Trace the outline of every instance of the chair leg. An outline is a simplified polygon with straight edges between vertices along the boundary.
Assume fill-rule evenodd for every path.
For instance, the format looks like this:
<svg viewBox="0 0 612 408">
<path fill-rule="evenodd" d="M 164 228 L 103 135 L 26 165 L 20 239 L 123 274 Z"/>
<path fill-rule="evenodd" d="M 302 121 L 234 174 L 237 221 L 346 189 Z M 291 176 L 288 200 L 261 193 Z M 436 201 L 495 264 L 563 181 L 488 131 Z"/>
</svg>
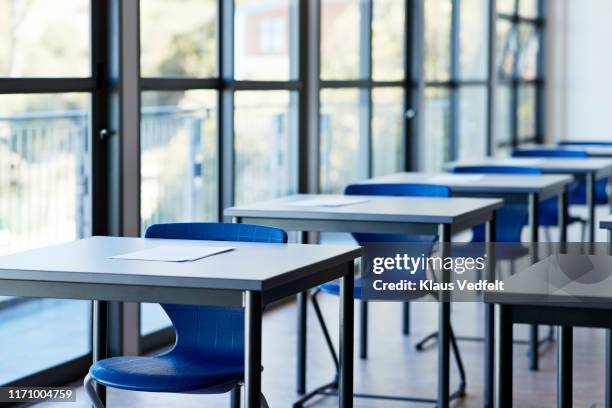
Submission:
<svg viewBox="0 0 612 408">
<path fill-rule="evenodd" d="M 105 408 L 97 393 L 95 389 L 95 383 L 92 377 L 88 373 L 85 378 L 83 383 L 85 392 L 88 397 L 94 408 Z"/>
<path fill-rule="evenodd" d="M 460 378 L 459 390 L 460 396 L 465 396 L 466 382 L 466 375 L 465 370 L 460 353 L 457 342 L 457 340 L 451 325 L 450 331 L 450 335 L 451 347 L 454 355 L 459 372 Z"/>
<path fill-rule="evenodd" d="M 230 408 L 240 408 L 241 406 L 241 388 L 240 386 L 236 386 L 235 388 L 230 391 Z"/>
<path fill-rule="evenodd" d="M 360 317 L 361 321 L 360 328 L 360 359 L 367 359 L 367 351 L 368 347 L 367 343 L 368 337 L 368 302 L 364 301 L 360 301 Z"/>
<path fill-rule="evenodd" d="M 316 290 L 312 293 L 311 300 L 315 310 L 315 314 L 323 332 L 326 343 L 335 364 L 337 373 L 339 370 L 339 359 L 336 352 L 329 333 L 328 329 L 326 325 L 318 302 L 317 297 L 320 291 Z"/>
</svg>

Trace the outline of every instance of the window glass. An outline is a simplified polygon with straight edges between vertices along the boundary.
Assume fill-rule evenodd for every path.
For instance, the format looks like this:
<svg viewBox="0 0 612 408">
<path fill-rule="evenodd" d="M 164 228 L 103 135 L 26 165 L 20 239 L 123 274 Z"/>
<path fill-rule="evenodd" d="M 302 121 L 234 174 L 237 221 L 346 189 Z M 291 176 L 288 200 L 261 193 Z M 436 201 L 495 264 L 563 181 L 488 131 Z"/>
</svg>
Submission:
<svg viewBox="0 0 612 408">
<path fill-rule="evenodd" d="M 90 161 L 90 99 L 88 94 L 0 95 L 0 255 L 73 240 L 91 234 Z M 90 302 L 86 301 L 21 298 L 0 296 L 0 336 L 2 343 L 0 350 L 0 384 L 10 382 L 87 354 L 90 350 Z"/>
<path fill-rule="evenodd" d="M 289 61 L 298 53 L 289 51 L 297 48 L 296 38 L 297 34 L 297 19 L 291 15 L 297 12 L 297 0 L 237 0 L 235 4 L 234 45 L 234 67 L 236 80 L 286 80 L 297 75 L 290 75 L 291 68 L 290 64 L 297 61 Z"/>
<path fill-rule="evenodd" d="M 460 160 L 485 157 L 487 153 L 487 134 L 486 129 L 487 119 L 486 115 L 487 111 L 487 89 L 483 86 L 465 86 L 459 89 L 459 122 L 458 155 Z"/>
<path fill-rule="evenodd" d="M 534 86 L 530 85 L 523 85 L 519 87 L 518 98 L 518 121 L 519 139 L 531 138 L 536 135 L 536 90 Z"/>
<path fill-rule="evenodd" d="M 428 87 L 425 91 L 425 106 L 423 156 L 421 164 L 421 168 L 427 171 L 442 171 L 444 163 L 450 159 L 450 122 L 449 93 L 447 89 Z"/>
<path fill-rule="evenodd" d="M 497 147 L 496 154 L 507 155 L 511 149 L 512 133 L 512 108 L 511 99 L 512 95 L 511 90 L 511 86 L 500 84 L 496 87 L 495 118 L 495 142 Z"/>
<path fill-rule="evenodd" d="M 91 72 L 89 59 L 90 51 L 90 0 L 55 0 L 52 7 L 48 0 L 30 0 L 26 1 L 10 0 L 0 0 L 0 77 L 89 77 Z"/>
<path fill-rule="evenodd" d="M 402 125 L 404 120 L 403 109 L 404 92 L 402 88 L 375 88 L 372 93 L 372 154 L 373 176 L 376 177 L 401 171 L 403 167 L 403 159 L 404 149 Z"/>
<path fill-rule="evenodd" d="M 523 17 L 532 18 L 536 18 L 538 15 L 538 0 L 519 0 L 519 14 Z"/>
<path fill-rule="evenodd" d="M 450 76 L 450 50 L 451 26 L 452 2 L 449 0 L 426 0 L 424 5 L 425 9 L 425 76 L 426 80 L 447 80 Z"/>
<path fill-rule="evenodd" d="M 460 49 L 459 66 L 461 79 L 478 80 L 487 80 L 488 51 L 488 10 L 489 0 L 462 0 L 460 14 Z"/>
<path fill-rule="evenodd" d="M 522 24 L 519 26 L 520 44 L 519 71 L 521 78 L 528 80 L 537 78 L 538 74 L 538 62 L 540 42 L 538 29 L 534 26 L 529 24 Z"/>
<path fill-rule="evenodd" d="M 405 17 L 404 2 L 395 0 L 373 0 L 372 43 L 373 79 L 379 81 L 401 80 L 404 76 L 404 59 Z"/>
<path fill-rule="evenodd" d="M 497 12 L 503 14 L 514 14 L 516 11 L 516 0 L 497 0 Z"/>
<path fill-rule="evenodd" d="M 359 149 L 363 146 L 360 142 L 363 129 L 361 120 L 364 116 L 363 91 L 356 89 L 325 89 L 321 91 L 320 139 L 320 169 L 321 191 L 325 193 L 341 193 L 346 185 L 360 178 L 360 173 L 365 168 L 364 163 L 358 159 L 364 155 Z"/>
<path fill-rule="evenodd" d="M 360 28 L 361 16 L 361 0 L 326 0 L 321 2 L 321 79 L 355 79 L 363 76 L 360 67 L 361 32 Z"/>
<path fill-rule="evenodd" d="M 140 0 L 141 74 L 146 77 L 211 77 L 216 75 L 217 71 L 216 57 L 217 53 L 217 0 Z"/>
<path fill-rule="evenodd" d="M 518 45 L 517 30 L 510 22 L 498 19 L 497 24 L 497 65 L 500 78 L 505 79 L 514 77 L 516 56 Z"/>
<path fill-rule="evenodd" d="M 237 204 L 249 203 L 288 194 L 295 191 L 296 180 L 294 166 L 297 161 L 296 131 L 297 117 L 297 96 L 287 91 L 241 91 L 235 93 L 235 109 L 234 118 L 235 138 L 234 142 L 235 156 L 235 200 Z"/>
</svg>

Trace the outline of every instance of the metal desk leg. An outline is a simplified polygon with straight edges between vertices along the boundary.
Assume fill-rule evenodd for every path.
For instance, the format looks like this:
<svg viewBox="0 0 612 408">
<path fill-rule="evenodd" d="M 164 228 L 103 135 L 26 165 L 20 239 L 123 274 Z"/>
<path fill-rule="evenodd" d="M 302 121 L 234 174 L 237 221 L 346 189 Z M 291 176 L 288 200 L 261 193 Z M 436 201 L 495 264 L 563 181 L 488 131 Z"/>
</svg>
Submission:
<svg viewBox="0 0 612 408">
<path fill-rule="evenodd" d="M 496 398 L 496 404 L 497 408 L 512 408 L 513 388 L 512 382 L 513 370 L 513 326 L 511 318 L 511 306 L 499 305 L 499 317 L 498 332 L 495 337 L 496 347 L 496 372 L 497 388 L 498 392 Z"/>
<path fill-rule="evenodd" d="M 439 304 L 438 339 L 438 388 L 437 392 L 438 408 L 448 408 L 450 400 L 450 315 L 451 309 L 449 300 L 444 298 L 444 293 L 440 293 L 442 297 Z M 446 253 L 445 247 L 451 242 L 451 229 L 449 224 L 442 224 L 439 228 L 439 240 L 442 250 L 441 256 L 444 260 Z M 450 272 L 442 269 L 441 282 L 449 282 L 449 275 Z"/>
<path fill-rule="evenodd" d="M 302 292 L 297 295 L 297 362 L 296 391 L 299 395 L 303 395 L 306 390 L 306 373 L 307 339 L 307 314 L 308 292 Z M 298 243 L 304 244 L 307 240 L 307 235 L 304 231 L 299 231 L 297 237 Z"/>
<path fill-rule="evenodd" d="M 533 263 L 537 262 L 537 244 L 539 241 L 539 199 L 538 194 L 529 194 L 529 216 L 530 240 L 532 248 L 532 253 Z M 531 325 L 529 332 L 529 366 L 530 370 L 534 371 L 538 370 L 539 362 L 539 350 L 538 327 L 537 325 Z"/>
<path fill-rule="evenodd" d="M 360 305 L 360 337 L 359 342 L 360 344 L 359 355 L 361 359 L 367 359 L 367 352 L 368 344 L 367 346 L 368 334 L 368 302 L 364 300 L 361 300 Z"/>
<path fill-rule="evenodd" d="M 260 408 L 261 400 L 261 369 L 262 363 L 261 359 L 262 355 L 261 351 L 262 347 L 262 298 L 260 292 L 248 291 L 245 294 L 245 347 L 245 403 L 246 408 Z"/>
<path fill-rule="evenodd" d="M 559 228 L 559 239 L 560 243 L 567 243 L 567 232 L 568 210 L 568 195 L 567 190 L 563 190 L 565 191 L 559 195 L 558 202 L 558 212 L 559 222 L 558 220 Z"/>
<path fill-rule="evenodd" d="M 589 229 L 588 236 L 588 240 L 591 244 L 595 242 L 595 210 L 596 182 L 594 173 L 588 173 L 586 177 L 587 189 L 587 196 L 588 218 Z"/>
<path fill-rule="evenodd" d="M 339 408 L 352 408 L 353 404 L 353 372 L 354 310 L 354 262 L 352 261 L 347 264 L 347 271 L 345 276 L 341 278 L 340 287 L 340 355 L 339 362 L 340 366 L 339 371 Z"/>
<path fill-rule="evenodd" d="M 557 404 L 558 408 L 572 408 L 572 373 L 573 335 L 573 331 L 572 327 L 564 327 L 559 327 L 557 379 Z"/>
<path fill-rule="evenodd" d="M 93 330 L 92 337 L 93 363 L 107 358 L 108 348 L 108 302 L 102 301 L 94 300 L 92 305 L 93 317 Z M 95 382 L 96 392 L 99 397 L 101 402 L 106 406 L 106 388 Z"/>
<path fill-rule="evenodd" d="M 494 404 L 494 331 L 495 326 L 494 311 L 494 305 L 490 304 L 484 304 L 485 322 L 484 345 L 484 408 L 492 408 Z M 487 264 L 487 279 L 492 282 L 496 277 L 496 264 L 494 243 L 496 240 L 496 221 L 495 216 L 486 224 L 487 246 L 487 253 L 488 257 Z"/>
<path fill-rule="evenodd" d="M 404 302 L 402 308 L 403 308 L 402 317 L 402 332 L 405 336 L 410 334 L 410 303 L 408 302 Z"/>
</svg>

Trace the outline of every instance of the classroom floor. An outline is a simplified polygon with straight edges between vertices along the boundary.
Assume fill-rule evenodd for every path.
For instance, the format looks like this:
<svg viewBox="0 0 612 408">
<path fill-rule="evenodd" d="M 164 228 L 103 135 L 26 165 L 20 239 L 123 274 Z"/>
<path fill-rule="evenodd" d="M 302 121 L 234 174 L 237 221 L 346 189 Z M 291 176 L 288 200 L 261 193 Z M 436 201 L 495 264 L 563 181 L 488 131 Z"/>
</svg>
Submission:
<svg viewBox="0 0 612 408">
<path fill-rule="evenodd" d="M 422 352 L 415 351 L 414 344 L 425 335 L 434 330 L 437 324 L 437 305 L 430 303 L 414 303 L 411 310 L 412 330 L 410 336 L 401 336 L 401 306 L 394 303 L 371 303 L 369 357 L 366 361 L 356 358 L 355 371 L 355 391 L 433 397 L 436 389 L 436 348 L 432 347 Z M 271 407 L 290 407 L 299 396 L 294 392 L 296 367 L 295 356 L 296 333 L 295 307 L 292 302 L 265 313 L 264 322 L 263 357 L 264 364 L 263 389 Z M 604 357 L 604 331 L 591 329 L 576 329 L 574 337 L 574 407 L 603 407 Z M 541 348 L 540 371 L 534 372 L 528 371 L 527 345 L 516 344 L 514 352 L 514 394 L 515 406 L 523 408 L 546 408 L 555 406 L 556 374 L 555 343 Z M 109 407 L 145 407 L 152 408 L 181 407 L 228 407 L 228 396 L 156 394 L 109 390 Z M 308 346 L 308 372 L 307 385 L 309 389 L 329 380 L 333 377 L 333 366 L 311 306 L 309 311 Z M 482 342 L 462 341 L 459 345 L 467 372 L 467 397 L 454 403 L 453 407 L 482 407 Z M 482 330 L 482 305 L 470 303 L 453 304 L 452 320 L 458 336 L 479 336 Z M 337 342 L 337 297 L 322 294 L 320 298 L 326 318 Z M 432 406 L 428 404 L 355 399 L 355 407 L 366 408 Z M 80 387 L 76 403 L 36 404 L 39 408 L 56 406 L 60 408 L 89 407 Z M 337 407 L 337 399 L 332 396 L 313 399 L 309 406 L 318 407 Z M 515 326 L 515 339 L 527 339 L 526 327 Z M 451 387 L 457 385 L 457 372 L 453 361 Z M 570 238 L 577 240 L 580 230 L 576 227 L 570 230 Z M 597 241 L 605 241 L 605 234 L 600 230 Z M 547 328 L 541 327 L 541 337 L 546 334 Z"/>
</svg>

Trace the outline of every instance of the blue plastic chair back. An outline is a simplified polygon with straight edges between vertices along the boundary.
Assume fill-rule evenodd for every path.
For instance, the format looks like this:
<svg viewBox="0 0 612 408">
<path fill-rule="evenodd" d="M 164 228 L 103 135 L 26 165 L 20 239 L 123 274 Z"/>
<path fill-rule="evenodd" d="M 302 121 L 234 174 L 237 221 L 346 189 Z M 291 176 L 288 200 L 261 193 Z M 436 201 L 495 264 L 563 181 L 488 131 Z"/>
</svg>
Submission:
<svg viewBox="0 0 612 408">
<path fill-rule="evenodd" d="M 162 308 L 168 315 L 176 332 L 176 341 L 173 351 L 186 350 L 193 356 L 209 356 L 220 361 L 234 362 L 238 364 L 243 364 L 244 352 L 244 312 L 242 308 L 213 307 L 209 306 L 192 306 L 161 304 Z M 227 241 L 273 243 L 287 243 L 287 235 L 285 231 L 276 228 L 243 224 L 211 223 L 174 223 L 152 225 L 146 230 L 145 238 Z"/>
<path fill-rule="evenodd" d="M 527 205 L 514 203 L 506 204 L 500 209 L 496 211 L 497 218 L 496 238 L 497 242 L 520 242 L 522 229 L 528 222 L 528 209 Z M 542 170 L 537 168 L 514 166 L 462 166 L 452 169 L 456 173 L 473 173 L 496 174 L 511 174 L 542 175 Z M 484 224 L 473 228 L 472 242 L 485 242 L 486 237 Z"/>
<path fill-rule="evenodd" d="M 588 154 L 584 151 L 577 150 L 557 149 L 517 149 L 519 150 L 514 150 L 512 156 L 516 158 L 536 157 L 553 158 L 587 158 Z"/>
<path fill-rule="evenodd" d="M 451 196 L 451 192 L 449 188 L 445 186 L 424 184 L 408 184 L 392 183 L 390 184 L 356 184 L 347 186 L 344 193 L 347 195 L 382 196 L 428 197 L 434 197 L 447 198 Z M 392 243 L 420 243 L 435 242 L 438 236 L 422 235 L 379 234 L 354 233 L 353 236 L 360 245 L 367 243 L 385 242 Z"/>
</svg>

